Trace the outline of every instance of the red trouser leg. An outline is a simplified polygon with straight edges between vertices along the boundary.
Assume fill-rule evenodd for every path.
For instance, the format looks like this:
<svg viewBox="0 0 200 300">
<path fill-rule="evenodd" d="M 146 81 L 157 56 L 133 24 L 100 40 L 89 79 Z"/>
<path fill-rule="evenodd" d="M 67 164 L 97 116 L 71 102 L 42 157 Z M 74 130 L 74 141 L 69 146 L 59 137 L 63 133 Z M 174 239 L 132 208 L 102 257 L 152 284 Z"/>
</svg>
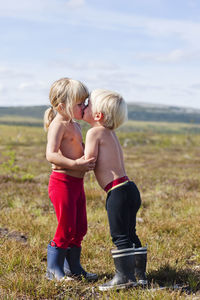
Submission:
<svg viewBox="0 0 200 300">
<path fill-rule="evenodd" d="M 82 240 L 84 235 L 86 234 L 87 228 L 86 208 L 85 201 L 83 185 L 83 179 L 77 178 L 61 173 L 53 172 L 50 178 L 49 185 L 49 196 L 54 206 L 57 218 L 58 224 L 57 229 L 53 240 L 59 248 L 68 248 L 72 241 L 75 246 L 80 246 Z"/>
<path fill-rule="evenodd" d="M 71 241 L 69 246 L 71 247 L 75 246 L 80 248 L 82 240 L 85 235 L 87 231 L 87 223 L 86 204 L 86 200 L 84 190 L 82 186 L 82 190 L 78 199 L 77 200 L 76 220 L 76 229 L 75 234 Z"/>
</svg>

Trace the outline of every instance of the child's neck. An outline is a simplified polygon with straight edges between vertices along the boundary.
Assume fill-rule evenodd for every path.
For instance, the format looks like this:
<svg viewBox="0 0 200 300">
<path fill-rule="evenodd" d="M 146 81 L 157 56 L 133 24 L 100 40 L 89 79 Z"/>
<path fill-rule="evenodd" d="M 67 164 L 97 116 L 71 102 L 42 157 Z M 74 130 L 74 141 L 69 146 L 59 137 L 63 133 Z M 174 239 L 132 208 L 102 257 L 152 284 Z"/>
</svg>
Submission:
<svg viewBox="0 0 200 300">
<path fill-rule="evenodd" d="M 101 122 L 95 122 L 91 124 L 91 127 L 104 127 Z"/>
<path fill-rule="evenodd" d="M 63 121 L 71 121 L 71 117 L 70 119 L 66 114 L 63 114 L 59 112 L 57 112 L 56 118 L 58 119 L 56 120 Z"/>
</svg>

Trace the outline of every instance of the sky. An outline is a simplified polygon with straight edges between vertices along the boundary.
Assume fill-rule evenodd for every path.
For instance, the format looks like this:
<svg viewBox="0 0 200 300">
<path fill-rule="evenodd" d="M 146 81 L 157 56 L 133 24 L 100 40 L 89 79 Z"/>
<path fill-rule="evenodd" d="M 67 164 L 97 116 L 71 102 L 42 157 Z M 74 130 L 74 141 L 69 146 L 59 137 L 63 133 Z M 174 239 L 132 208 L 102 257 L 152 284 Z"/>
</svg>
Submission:
<svg viewBox="0 0 200 300">
<path fill-rule="evenodd" d="M 120 93 L 128 103 L 152 103 L 164 105 L 200 108 L 200 0 L 16 0 L 0 0 L 0 106 L 24 106 L 49 104 L 48 94 L 51 84 L 56 80 L 62 77 L 68 77 L 79 80 L 86 84 L 90 92 L 96 88 L 102 88 L 114 90 Z"/>
</svg>

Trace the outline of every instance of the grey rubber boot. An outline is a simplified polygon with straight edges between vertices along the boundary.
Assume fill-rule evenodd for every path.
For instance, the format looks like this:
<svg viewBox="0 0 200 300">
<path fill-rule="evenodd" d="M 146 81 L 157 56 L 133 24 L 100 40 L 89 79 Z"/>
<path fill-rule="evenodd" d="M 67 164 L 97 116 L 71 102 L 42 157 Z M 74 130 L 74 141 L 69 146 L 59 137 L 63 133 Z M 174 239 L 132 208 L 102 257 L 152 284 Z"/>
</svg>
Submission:
<svg viewBox="0 0 200 300">
<path fill-rule="evenodd" d="M 81 279 L 82 276 L 89 281 L 93 281 L 98 279 L 98 278 L 97 274 L 91 273 L 86 272 L 83 268 L 80 263 L 81 249 L 81 247 L 74 247 L 67 249 L 66 255 L 66 259 L 68 263 L 69 267 L 70 270 L 73 277 L 76 277 Z"/>
<path fill-rule="evenodd" d="M 46 278 L 50 280 L 54 280 L 54 279 L 59 281 L 62 280 L 67 280 L 65 281 L 73 280 L 73 278 L 67 277 L 65 276 L 64 269 L 64 262 L 66 255 L 66 249 L 64 249 L 57 247 L 55 243 L 52 241 L 51 241 L 48 246 L 47 249 L 47 267 Z M 51 245 L 51 243 L 54 243 L 54 246 Z"/>
<path fill-rule="evenodd" d="M 116 289 L 116 290 L 120 289 L 129 288 L 137 286 L 136 278 L 135 277 L 134 272 L 135 267 L 134 252 L 134 248 L 125 248 L 127 249 L 119 250 L 113 250 L 111 251 L 115 266 L 115 272 L 116 272 L 112 280 L 106 283 L 99 286 L 99 290 L 102 291 L 107 291 L 112 289 Z"/>
<path fill-rule="evenodd" d="M 141 247 L 139 248 L 135 248 L 135 274 L 137 281 L 138 284 L 143 286 L 148 284 L 147 278 L 146 275 L 147 256 L 147 247 Z"/>
</svg>

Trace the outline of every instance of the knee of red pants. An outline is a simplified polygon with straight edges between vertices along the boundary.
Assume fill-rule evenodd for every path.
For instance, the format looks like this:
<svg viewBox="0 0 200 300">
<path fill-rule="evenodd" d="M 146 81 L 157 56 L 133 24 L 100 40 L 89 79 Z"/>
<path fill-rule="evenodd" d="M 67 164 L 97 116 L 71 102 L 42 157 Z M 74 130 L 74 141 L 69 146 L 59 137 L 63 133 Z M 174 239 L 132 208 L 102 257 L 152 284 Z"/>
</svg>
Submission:
<svg viewBox="0 0 200 300">
<path fill-rule="evenodd" d="M 71 227 L 63 226 L 62 227 L 59 223 L 54 237 L 53 240 L 59 248 L 68 248 L 71 241 L 75 236 L 76 232 L 75 233 L 75 228 Z"/>
<path fill-rule="evenodd" d="M 66 231 L 67 230 L 64 230 L 58 226 L 54 237 L 53 240 L 59 248 L 67 248 L 73 245 L 73 246 L 80 247 L 83 239 L 87 232 L 87 223 L 85 223 L 78 232 L 75 232 L 72 228 Z"/>
<path fill-rule="evenodd" d="M 71 242 L 73 239 L 73 237 L 69 236 L 65 238 L 60 238 L 59 236 L 55 235 L 53 239 L 53 240 L 56 244 L 56 246 L 60 248 L 67 249 L 69 246 L 70 248 Z"/>
<path fill-rule="evenodd" d="M 79 247 L 81 246 L 81 243 L 83 239 L 87 232 L 87 224 L 84 229 L 83 227 L 81 231 L 76 233 L 75 235 L 71 240 L 69 246 L 70 247 L 74 246 Z"/>
<path fill-rule="evenodd" d="M 72 239 L 69 245 L 70 248 L 75 247 L 79 247 L 77 248 L 81 247 L 82 240 L 80 240 Z"/>
<path fill-rule="evenodd" d="M 67 249 L 69 247 L 74 247 L 72 246 L 81 247 L 81 244 L 84 237 L 84 235 L 82 236 L 79 235 L 74 237 L 69 238 L 69 237 L 66 239 L 60 239 L 59 237 L 55 236 L 53 239 L 54 242 L 56 243 L 57 247 Z"/>
</svg>

